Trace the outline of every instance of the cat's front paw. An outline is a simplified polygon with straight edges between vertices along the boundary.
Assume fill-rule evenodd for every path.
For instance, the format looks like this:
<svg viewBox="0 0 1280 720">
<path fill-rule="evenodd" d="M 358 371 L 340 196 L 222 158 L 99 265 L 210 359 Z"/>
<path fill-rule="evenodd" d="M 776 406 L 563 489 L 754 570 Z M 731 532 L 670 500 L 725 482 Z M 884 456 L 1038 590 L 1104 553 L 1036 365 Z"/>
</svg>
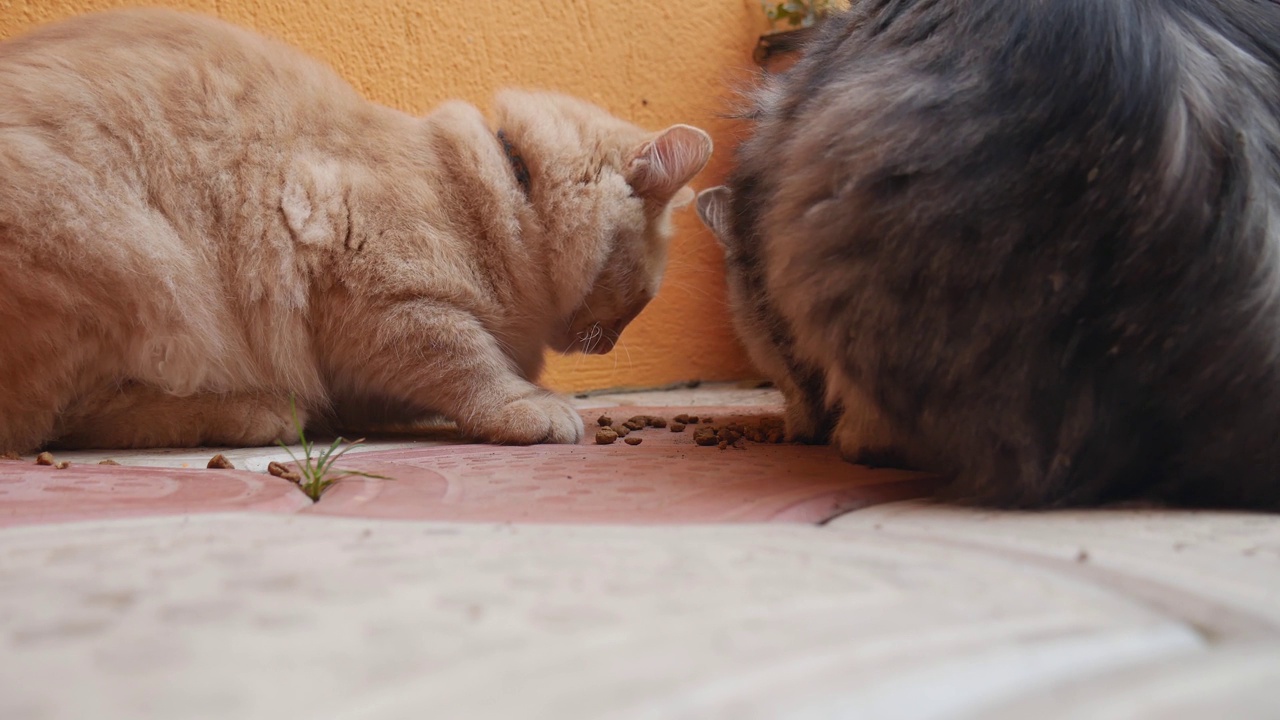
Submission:
<svg viewBox="0 0 1280 720">
<path fill-rule="evenodd" d="M 482 431 L 486 441 L 504 444 L 525 445 L 544 443 L 577 443 L 584 435 L 584 426 L 580 415 L 566 399 L 548 392 L 529 396 L 515 401 L 503 407 Z"/>
<path fill-rule="evenodd" d="M 788 442 L 807 444 L 825 444 L 831 439 L 833 417 L 831 413 L 820 406 L 807 402 L 788 402 L 785 411 L 786 438 Z"/>
<path fill-rule="evenodd" d="M 247 447 L 270 446 L 280 442 L 290 446 L 300 441 L 300 426 L 305 427 L 307 416 L 306 410 L 297 410 L 297 422 L 282 400 L 277 407 L 248 405 L 240 409 L 231 408 L 225 421 L 206 430 L 203 442 L 210 445 L 243 446 Z"/>
<path fill-rule="evenodd" d="M 853 413 L 847 411 L 841 416 L 834 432 L 833 442 L 843 458 L 849 463 L 875 468 L 908 468 L 905 454 L 885 421 L 878 412 L 870 412 L 864 407 Z"/>
</svg>

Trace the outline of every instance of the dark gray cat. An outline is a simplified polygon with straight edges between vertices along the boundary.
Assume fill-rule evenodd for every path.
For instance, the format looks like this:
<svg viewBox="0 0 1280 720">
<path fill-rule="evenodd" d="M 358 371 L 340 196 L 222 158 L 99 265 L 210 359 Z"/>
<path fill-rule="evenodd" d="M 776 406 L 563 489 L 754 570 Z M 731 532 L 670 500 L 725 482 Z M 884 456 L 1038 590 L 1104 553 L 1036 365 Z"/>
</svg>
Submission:
<svg viewBox="0 0 1280 720">
<path fill-rule="evenodd" d="M 1180 504 L 1280 509 L 1280 3 L 1270 0 L 854 0 L 850 12 L 830 19 L 798 63 L 757 93 L 753 136 L 741 147 L 727 195 L 715 192 L 699 202 L 704 218 L 725 211 L 718 234 L 746 260 L 733 276 L 758 278 L 751 311 L 772 321 L 739 323 L 739 328 L 779 327 L 763 340 L 796 367 L 814 367 L 843 412 L 834 439 L 851 460 L 888 457 L 955 476 L 955 497 L 1004 506 L 1068 506 L 1143 498 Z"/>
<path fill-rule="evenodd" d="M 790 331 L 771 301 L 764 287 L 764 273 L 753 247 L 744 246 L 733 232 L 730 219 L 730 195 L 725 187 L 716 187 L 698 194 L 696 205 L 699 216 L 719 241 L 725 251 L 726 285 L 735 329 L 755 366 L 773 381 L 786 399 L 785 421 L 788 440 L 806 443 L 822 443 L 830 439 L 833 413 L 827 407 L 823 374 L 819 367 L 796 356 Z"/>
</svg>

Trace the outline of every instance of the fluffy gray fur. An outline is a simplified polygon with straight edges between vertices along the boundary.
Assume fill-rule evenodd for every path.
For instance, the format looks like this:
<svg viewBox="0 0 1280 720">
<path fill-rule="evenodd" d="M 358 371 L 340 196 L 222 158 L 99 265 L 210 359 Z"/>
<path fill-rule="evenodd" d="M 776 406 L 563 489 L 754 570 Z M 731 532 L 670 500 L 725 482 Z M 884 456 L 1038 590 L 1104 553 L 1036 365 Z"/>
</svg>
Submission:
<svg viewBox="0 0 1280 720">
<path fill-rule="evenodd" d="M 952 497 L 1005 506 L 1065 506 L 1142 498 L 1189 505 L 1280 508 L 1280 4 L 1264 0 L 855 0 L 849 12 L 831 19 L 793 69 L 768 81 L 756 96 L 753 136 L 740 148 L 722 233 L 750 265 L 729 273 L 754 279 L 761 301 L 737 305 L 746 323 L 799 362 L 821 369 L 831 404 L 844 410 L 834 439 L 851 460 L 888 457 L 953 476 Z"/>
<path fill-rule="evenodd" d="M 794 343 L 790 332 L 764 288 L 764 273 L 753 247 L 741 243 L 733 231 L 730 220 L 730 194 L 724 186 L 702 191 L 697 198 L 696 207 L 700 218 L 721 244 L 725 253 L 726 285 L 735 329 L 753 363 L 782 391 L 786 402 L 786 427 L 788 440 L 807 443 L 826 442 L 831 434 L 832 413 L 825 405 L 823 374 L 817 366 L 796 357 L 792 350 Z"/>
</svg>

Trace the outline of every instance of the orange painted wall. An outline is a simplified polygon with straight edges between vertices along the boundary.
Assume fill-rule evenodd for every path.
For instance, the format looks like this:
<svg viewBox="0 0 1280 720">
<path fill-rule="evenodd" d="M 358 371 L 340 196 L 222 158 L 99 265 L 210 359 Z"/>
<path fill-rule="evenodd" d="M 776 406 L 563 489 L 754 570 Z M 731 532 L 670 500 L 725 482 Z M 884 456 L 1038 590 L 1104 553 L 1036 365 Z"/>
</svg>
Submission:
<svg viewBox="0 0 1280 720">
<path fill-rule="evenodd" d="M 330 63 L 370 99 L 413 113 L 423 113 L 445 98 L 460 98 L 486 108 L 492 92 L 503 85 L 554 89 L 582 96 L 637 124 L 656 129 L 681 121 L 711 131 L 718 148 L 710 166 L 693 184 L 700 189 L 720 182 L 734 143 L 732 124 L 716 117 L 725 107 L 727 81 L 749 72 L 754 41 L 766 25 L 758 0 L 456 0 L 162 0 L 162 4 L 207 12 L 283 39 Z M 667 278 L 658 297 L 624 334 L 619 349 L 604 357 L 553 357 L 544 381 L 560 390 L 651 387 L 688 380 L 731 380 L 754 376 L 733 336 L 726 314 L 720 250 L 689 209 L 679 215 Z M 93 10 L 140 3 L 114 0 L 0 0 L 0 37 L 12 36 L 35 24 Z"/>
</svg>

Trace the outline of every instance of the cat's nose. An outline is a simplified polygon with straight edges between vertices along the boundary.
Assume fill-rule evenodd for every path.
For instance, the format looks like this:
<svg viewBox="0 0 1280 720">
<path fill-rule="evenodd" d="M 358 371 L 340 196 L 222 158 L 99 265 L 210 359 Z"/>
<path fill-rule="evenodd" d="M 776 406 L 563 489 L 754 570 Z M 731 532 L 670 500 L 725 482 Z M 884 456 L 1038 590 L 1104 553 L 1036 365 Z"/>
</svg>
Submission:
<svg viewBox="0 0 1280 720">
<path fill-rule="evenodd" d="M 600 323 L 600 327 L 604 331 L 600 339 L 588 352 L 592 354 L 604 354 L 610 352 L 616 344 L 620 336 L 625 329 L 640 313 L 647 305 L 649 301 L 647 297 L 643 302 L 633 305 L 626 315 L 620 317 L 610 323 Z"/>
<path fill-rule="evenodd" d="M 611 328 L 616 334 L 620 334 L 639 314 L 647 303 L 647 302 L 630 310 L 628 314 L 618 319 Z"/>
</svg>

